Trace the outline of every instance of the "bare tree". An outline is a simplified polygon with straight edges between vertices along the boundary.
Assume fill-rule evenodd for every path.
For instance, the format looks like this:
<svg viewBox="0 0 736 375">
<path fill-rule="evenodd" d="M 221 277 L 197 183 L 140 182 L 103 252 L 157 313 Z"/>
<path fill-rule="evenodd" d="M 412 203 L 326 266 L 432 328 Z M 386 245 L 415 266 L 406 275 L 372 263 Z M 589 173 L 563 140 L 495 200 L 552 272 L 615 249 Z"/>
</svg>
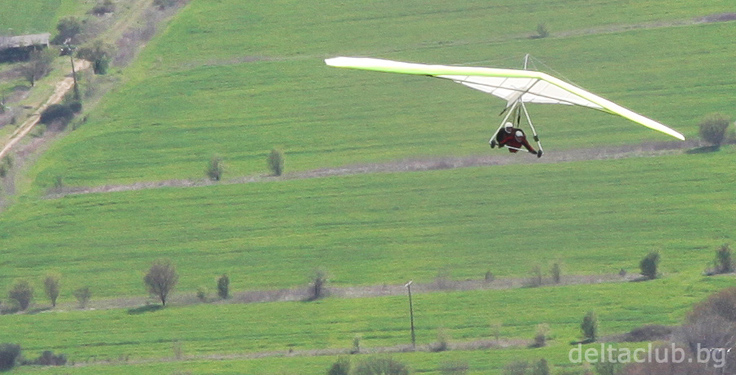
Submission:
<svg viewBox="0 0 736 375">
<path fill-rule="evenodd" d="M 156 260 L 153 264 L 144 278 L 144 281 L 150 294 L 158 297 L 161 301 L 163 306 L 165 306 L 168 295 L 174 290 L 179 278 L 174 265 L 168 260 Z"/>
<path fill-rule="evenodd" d="M 46 295 L 50 300 L 52 304 L 52 308 L 56 306 L 56 302 L 60 292 L 60 283 L 61 275 L 54 273 L 48 273 L 44 280 L 44 290 Z"/>
<path fill-rule="evenodd" d="M 35 86 L 35 82 L 48 74 L 52 68 L 53 61 L 56 55 L 56 51 L 46 49 L 48 50 L 35 50 L 30 53 L 30 60 L 21 66 L 21 72 L 25 79 L 33 86 Z"/>
</svg>

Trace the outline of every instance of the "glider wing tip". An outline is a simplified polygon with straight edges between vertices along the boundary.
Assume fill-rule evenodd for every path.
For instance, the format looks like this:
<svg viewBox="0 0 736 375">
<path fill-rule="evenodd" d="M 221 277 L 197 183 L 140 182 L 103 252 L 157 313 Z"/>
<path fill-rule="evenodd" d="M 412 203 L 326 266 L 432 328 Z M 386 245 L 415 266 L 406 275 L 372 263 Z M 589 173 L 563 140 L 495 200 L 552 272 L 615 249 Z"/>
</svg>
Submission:
<svg viewBox="0 0 736 375">
<path fill-rule="evenodd" d="M 333 65 L 337 62 L 336 58 L 332 57 L 334 58 L 330 58 L 324 59 L 325 64 L 329 66 L 335 66 Z"/>
<path fill-rule="evenodd" d="M 346 58 L 339 56 L 335 57 L 328 58 L 324 60 L 327 65 L 334 66 L 340 65 L 341 61 L 342 61 Z"/>
</svg>

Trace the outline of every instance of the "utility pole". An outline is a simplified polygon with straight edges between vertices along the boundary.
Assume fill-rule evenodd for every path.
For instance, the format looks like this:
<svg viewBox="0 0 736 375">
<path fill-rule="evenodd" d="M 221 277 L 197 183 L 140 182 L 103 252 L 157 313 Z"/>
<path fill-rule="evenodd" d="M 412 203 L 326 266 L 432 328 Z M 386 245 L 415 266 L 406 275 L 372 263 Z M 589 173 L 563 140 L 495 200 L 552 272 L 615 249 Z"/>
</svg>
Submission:
<svg viewBox="0 0 736 375">
<path fill-rule="evenodd" d="M 75 100 L 80 100 L 80 95 L 77 83 L 77 79 L 76 74 L 73 57 L 74 51 L 75 48 L 70 44 L 71 38 L 70 38 L 66 40 L 64 44 L 66 45 L 69 52 L 71 64 L 73 80 L 74 84 L 74 96 Z"/>
<path fill-rule="evenodd" d="M 409 303 L 410 315 L 410 323 L 411 335 L 412 349 L 415 350 L 416 348 L 415 332 L 414 325 L 413 306 L 412 304 L 411 285 L 413 282 L 413 280 L 408 282 L 405 286 L 408 290 Z"/>
</svg>

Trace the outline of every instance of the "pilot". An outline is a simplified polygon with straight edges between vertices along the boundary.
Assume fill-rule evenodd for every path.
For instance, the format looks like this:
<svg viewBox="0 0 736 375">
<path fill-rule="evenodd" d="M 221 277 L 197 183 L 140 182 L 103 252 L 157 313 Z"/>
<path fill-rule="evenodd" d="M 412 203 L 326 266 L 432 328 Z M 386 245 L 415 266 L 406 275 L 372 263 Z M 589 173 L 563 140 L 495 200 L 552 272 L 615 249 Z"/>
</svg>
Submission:
<svg viewBox="0 0 736 375">
<path fill-rule="evenodd" d="M 504 125 L 503 130 L 497 132 L 495 139 L 492 139 L 490 143 L 491 148 L 495 148 L 496 146 L 500 147 L 504 147 L 499 145 L 501 141 L 502 140 L 507 136 L 511 134 L 512 134 L 515 129 L 512 123 L 507 121 Z"/>
<path fill-rule="evenodd" d="M 527 140 L 523 130 L 516 128 L 515 129 L 511 123 L 506 123 L 504 126 L 504 131 L 499 133 L 502 137 L 496 136 L 498 147 L 508 146 L 509 152 L 516 153 L 521 150 L 522 146 L 527 149 L 529 153 L 535 154 L 538 158 L 542 156 L 543 151 L 537 151 L 531 146 Z M 494 143 L 492 140 L 491 147 L 494 147 Z M 510 128 L 510 131 L 506 130 Z"/>
</svg>

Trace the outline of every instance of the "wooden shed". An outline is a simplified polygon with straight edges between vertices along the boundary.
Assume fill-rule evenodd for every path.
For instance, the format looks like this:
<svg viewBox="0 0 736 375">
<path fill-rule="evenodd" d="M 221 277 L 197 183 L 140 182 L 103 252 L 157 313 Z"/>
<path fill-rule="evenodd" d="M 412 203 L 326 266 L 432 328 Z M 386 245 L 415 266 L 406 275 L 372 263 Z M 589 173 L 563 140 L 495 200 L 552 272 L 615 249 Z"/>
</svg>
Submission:
<svg viewBox="0 0 736 375">
<path fill-rule="evenodd" d="M 43 49 L 49 47 L 50 33 L 45 33 L 41 34 L 33 34 L 17 36 L 0 36 L 0 62 L 6 62 L 23 61 L 28 60 L 31 51 Z"/>
</svg>

